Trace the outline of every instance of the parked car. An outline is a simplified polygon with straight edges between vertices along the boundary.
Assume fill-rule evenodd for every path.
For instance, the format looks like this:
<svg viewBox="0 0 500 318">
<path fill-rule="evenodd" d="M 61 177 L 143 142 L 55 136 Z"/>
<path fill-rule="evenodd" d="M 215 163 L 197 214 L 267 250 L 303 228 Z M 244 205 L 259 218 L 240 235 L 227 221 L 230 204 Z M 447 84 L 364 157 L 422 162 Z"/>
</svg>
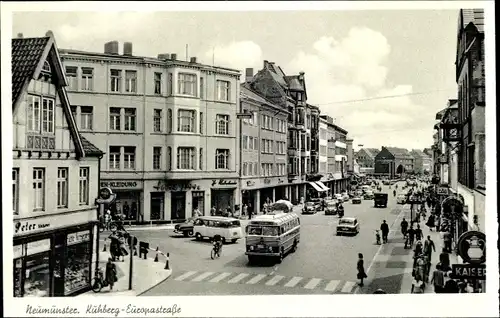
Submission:
<svg viewBox="0 0 500 318">
<path fill-rule="evenodd" d="M 374 206 L 377 207 L 382 207 L 386 208 L 387 207 L 388 199 L 388 194 L 386 193 L 378 193 L 374 194 Z"/>
<path fill-rule="evenodd" d="M 196 218 L 193 217 L 186 220 L 185 222 L 181 223 L 175 225 L 174 229 L 174 233 L 182 234 L 186 237 L 190 237 L 194 235 L 194 231 L 193 230 L 194 226 L 194 222 Z"/>
<path fill-rule="evenodd" d="M 352 217 L 341 217 L 339 221 L 336 230 L 336 235 L 346 234 L 350 234 L 355 235 L 359 233 L 359 229 L 360 229 L 359 223 L 357 219 Z"/>
<path fill-rule="evenodd" d="M 309 201 L 305 203 L 302 212 L 302 214 L 314 214 L 321 209 L 321 204 L 318 202 L 313 202 Z"/>
<path fill-rule="evenodd" d="M 352 198 L 352 204 L 361 204 L 362 202 L 362 200 L 360 196 L 356 196 Z"/>
<path fill-rule="evenodd" d="M 325 211 L 325 215 L 333 215 L 337 214 L 337 207 L 338 201 L 336 200 L 329 200 L 327 201 L 326 202 Z"/>
<path fill-rule="evenodd" d="M 340 202 L 343 202 L 344 200 L 343 201 L 343 197 L 340 193 L 336 193 L 335 195 L 334 193 L 334 198 Z"/>
<path fill-rule="evenodd" d="M 374 193 L 371 191 L 366 191 L 364 194 L 363 198 L 365 199 L 363 200 L 373 200 L 374 198 Z"/>
<path fill-rule="evenodd" d="M 345 193 L 342 193 L 342 198 L 344 202 L 350 201 L 349 200 L 350 198 L 347 192 L 343 192 Z"/>
<path fill-rule="evenodd" d="M 390 180 L 383 180 L 382 183 L 384 185 L 390 185 L 391 184 Z"/>
<path fill-rule="evenodd" d="M 399 194 L 397 197 L 397 204 L 406 204 L 407 196 L 406 194 Z"/>
</svg>

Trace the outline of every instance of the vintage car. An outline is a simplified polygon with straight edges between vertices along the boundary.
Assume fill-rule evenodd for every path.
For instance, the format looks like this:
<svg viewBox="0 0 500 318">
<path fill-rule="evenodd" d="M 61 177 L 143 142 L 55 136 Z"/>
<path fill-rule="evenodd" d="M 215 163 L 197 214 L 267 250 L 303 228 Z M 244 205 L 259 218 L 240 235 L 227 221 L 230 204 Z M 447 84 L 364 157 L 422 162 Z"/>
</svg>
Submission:
<svg viewBox="0 0 500 318">
<path fill-rule="evenodd" d="M 374 196 L 374 206 L 377 207 L 382 207 L 386 208 L 387 207 L 388 199 L 388 194 L 386 193 L 375 193 Z"/>
<path fill-rule="evenodd" d="M 340 202 L 343 202 L 344 200 L 342 194 L 338 193 L 336 193 L 335 195 L 334 193 L 334 198 Z"/>
<path fill-rule="evenodd" d="M 405 194 L 399 194 L 397 197 L 397 204 L 406 204 L 407 199 L 407 195 Z"/>
<path fill-rule="evenodd" d="M 352 198 L 352 204 L 360 204 L 362 203 L 362 199 L 361 196 L 356 196 Z"/>
<path fill-rule="evenodd" d="M 366 200 L 373 200 L 374 198 L 374 193 L 371 191 L 366 191 L 363 196 L 363 199 Z"/>
<path fill-rule="evenodd" d="M 188 237 L 193 236 L 194 232 L 193 231 L 194 226 L 194 222 L 196 218 L 193 217 L 186 220 L 185 222 L 181 223 L 175 225 L 174 229 L 174 233 L 182 234 L 186 237 Z"/>
<path fill-rule="evenodd" d="M 305 203 L 303 208 L 302 210 L 302 214 L 314 214 L 318 211 L 321 210 L 321 203 L 319 202 L 315 202 L 309 201 Z"/>
<path fill-rule="evenodd" d="M 339 221 L 336 230 L 336 235 L 347 234 L 357 235 L 359 232 L 360 227 L 357 219 L 352 217 L 341 217 Z"/>
<path fill-rule="evenodd" d="M 337 207 L 338 201 L 336 200 L 329 200 L 325 202 L 325 215 L 333 215 L 337 214 Z"/>
<path fill-rule="evenodd" d="M 342 196 L 343 201 L 345 202 L 349 201 L 350 198 L 347 192 L 345 192 L 341 194 Z"/>
</svg>

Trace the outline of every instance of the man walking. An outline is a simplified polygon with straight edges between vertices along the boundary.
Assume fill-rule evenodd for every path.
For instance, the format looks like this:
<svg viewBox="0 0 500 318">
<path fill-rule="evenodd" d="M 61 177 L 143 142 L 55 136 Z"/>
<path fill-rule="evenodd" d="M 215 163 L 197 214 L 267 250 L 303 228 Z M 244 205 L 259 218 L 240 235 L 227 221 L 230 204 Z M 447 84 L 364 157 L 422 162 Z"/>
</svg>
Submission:
<svg viewBox="0 0 500 318">
<path fill-rule="evenodd" d="M 388 241 L 389 227 L 385 220 L 383 220 L 383 224 L 382 222 L 380 229 L 382 233 L 382 237 L 383 243 L 387 243 Z"/>
<path fill-rule="evenodd" d="M 408 227 L 408 223 L 404 217 L 401 223 L 401 231 L 404 237 L 405 236 L 406 236 L 407 231 Z"/>
<path fill-rule="evenodd" d="M 423 234 L 419 224 L 417 224 L 417 227 L 414 232 L 415 234 L 415 238 L 418 242 L 419 241 L 423 238 Z"/>
<path fill-rule="evenodd" d="M 424 243 L 424 254 L 428 256 L 429 263 L 431 262 L 432 254 L 433 250 L 434 252 L 436 251 L 434 242 L 432 240 L 428 234 L 427 238 Z"/>
</svg>

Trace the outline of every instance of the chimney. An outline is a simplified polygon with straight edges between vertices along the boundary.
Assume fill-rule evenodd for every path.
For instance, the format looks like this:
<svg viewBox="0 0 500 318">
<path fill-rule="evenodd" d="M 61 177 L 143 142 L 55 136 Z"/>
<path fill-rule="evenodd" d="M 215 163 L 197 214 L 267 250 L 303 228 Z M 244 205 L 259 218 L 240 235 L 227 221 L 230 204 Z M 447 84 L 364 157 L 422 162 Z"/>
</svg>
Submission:
<svg viewBox="0 0 500 318">
<path fill-rule="evenodd" d="M 158 54 L 157 58 L 160 60 L 169 60 L 170 58 L 170 54 L 168 53 L 164 53 L 162 54 Z"/>
<path fill-rule="evenodd" d="M 119 53 L 119 45 L 118 41 L 113 41 L 105 43 L 104 48 L 104 53 L 107 54 L 114 54 L 118 55 Z"/>
<path fill-rule="evenodd" d="M 306 74 L 302 71 L 300 72 L 299 73 L 299 80 L 303 81 L 304 79 L 304 75 Z"/>
<path fill-rule="evenodd" d="M 190 63 L 197 63 L 197 58 L 195 57 L 191 57 L 190 59 Z"/>
<path fill-rule="evenodd" d="M 17 36 L 17 38 L 22 39 L 23 37 L 23 33 L 18 33 Z"/>
<path fill-rule="evenodd" d="M 253 78 L 253 68 L 246 68 L 245 75 L 245 82 L 251 82 Z"/>
<path fill-rule="evenodd" d="M 263 67 L 264 69 L 267 68 L 267 67 L 269 63 L 269 61 L 268 60 L 264 60 L 264 64 Z"/>
<path fill-rule="evenodd" d="M 123 49 L 123 55 L 130 56 L 132 56 L 132 43 L 130 42 L 124 42 Z"/>
<path fill-rule="evenodd" d="M 52 31 L 50 30 L 48 30 L 45 35 L 47 37 L 53 37 L 54 36 Z"/>
<path fill-rule="evenodd" d="M 171 53 L 170 58 L 171 56 L 171 60 L 176 60 L 177 58 L 177 54 L 175 53 Z"/>
</svg>

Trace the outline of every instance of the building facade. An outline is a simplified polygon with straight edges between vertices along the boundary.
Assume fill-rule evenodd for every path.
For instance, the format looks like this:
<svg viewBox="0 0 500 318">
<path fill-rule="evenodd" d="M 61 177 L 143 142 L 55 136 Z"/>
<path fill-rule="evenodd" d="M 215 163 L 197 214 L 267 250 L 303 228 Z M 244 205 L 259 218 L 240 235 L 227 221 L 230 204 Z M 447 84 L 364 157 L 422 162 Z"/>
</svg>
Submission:
<svg viewBox="0 0 500 318">
<path fill-rule="evenodd" d="M 382 146 L 381 150 L 376 156 L 374 162 L 374 174 L 379 177 L 385 177 L 394 178 L 396 169 L 395 162 L 395 157 L 393 153 L 386 147 Z"/>
<path fill-rule="evenodd" d="M 199 64 L 194 56 L 188 61 L 177 60 L 177 54 L 159 54 L 157 58 L 133 56 L 131 43 L 124 43 L 123 55 L 118 53 L 118 42 L 114 41 L 105 44 L 104 53 L 85 52 L 70 50 L 60 50 L 69 84 L 68 91 L 74 115 L 83 135 L 106 152 L 101 170 L 102 174 L 101 185 L 109 187 L 119 195 L 111 210 L 123 213 L 129 223 L 179 220 L 188 219 L 196 208 L 206 215 L 213 207 L 224 210 L 229 206 L 232 210 L 239 200 L 239 125 L 236 115 L 239 102 L 239 71 Z"/>
<path fill-rule="evenodd" d="M 375 162 L 375 158 L 377 154 L 378 154 L 380 150 L 375 148 L 361 148 L 356 154 L 355 156 L 360 168 L 361 173 L 369 175 L 374 174 Z"/>
<path fill-rule="evenodd" d="M 65 88 L 67 84 L 64 72 L 52 32 L 48 32 L 44 38 L 18 38 L 12 40 L 12 94 L 13 116 L 13 167 L 12 171 L 13 213 L 14 297 L 30 297 L 71 296 L 88 290 L 98 263 L 99 246 L 98 213 L 95 200 L 98 196 L 100 159 L 103 153 L 80 135 L 72 115 Z"/>
<path fill-rule="evenodd" d="M 288 190 L 285 194 L 294 204 L 306 199 L 308 187 L 316 190 L 317 184 L 309 179 L 318 173 L 318 156 L 312 156 L 312 150 L 313 142 L 317 141 L 315 135 L 319 129 L 319 108 L 311 105 L 307 104 L 307 91 L 305 83 L 305 75 L 302 71 L 299 75 L 287 76 L 279 66 L 272 62 L 264 61 L 263 68 L 256 73 L 253 77 L 247 80 L 247 84 L 249 88 L 275 105 L 281 108 L 288 110 L 288 172 Z M 319 149 L 319 141 L 317 144 Z"/>
<path fill-rule="evenodd" d="M 246 204 L 248 209 L 255 213 L 261 212 L 265 202 L 274 201 L 287 198 L 289 192 L 288 173 L 287 169 L 288 159 L 287 143 L 288 139 L 288 118 L 289 114 L 287 109 L 274 104 L 252 90 L 247 83 L 242 83 L 240 92 L 241 112 L 253 114 L 251 118 L 242 118 L 241 133 L 241 174 L 240 183 L 242 206 Z M 251 69 L 246 69 L 247 76 L 253 77 Z"/>
<path fill-rule="evenodd" d="M 422 174 L 426 173 L 427 174 L 431 172 L 433 167 L 432 160 L 425 152 L 419 149 L 413 149 L 410 153 L 411 155 L 414 159 L 414 163 L 413 170 L 415 173 Z"/>
</svg>

